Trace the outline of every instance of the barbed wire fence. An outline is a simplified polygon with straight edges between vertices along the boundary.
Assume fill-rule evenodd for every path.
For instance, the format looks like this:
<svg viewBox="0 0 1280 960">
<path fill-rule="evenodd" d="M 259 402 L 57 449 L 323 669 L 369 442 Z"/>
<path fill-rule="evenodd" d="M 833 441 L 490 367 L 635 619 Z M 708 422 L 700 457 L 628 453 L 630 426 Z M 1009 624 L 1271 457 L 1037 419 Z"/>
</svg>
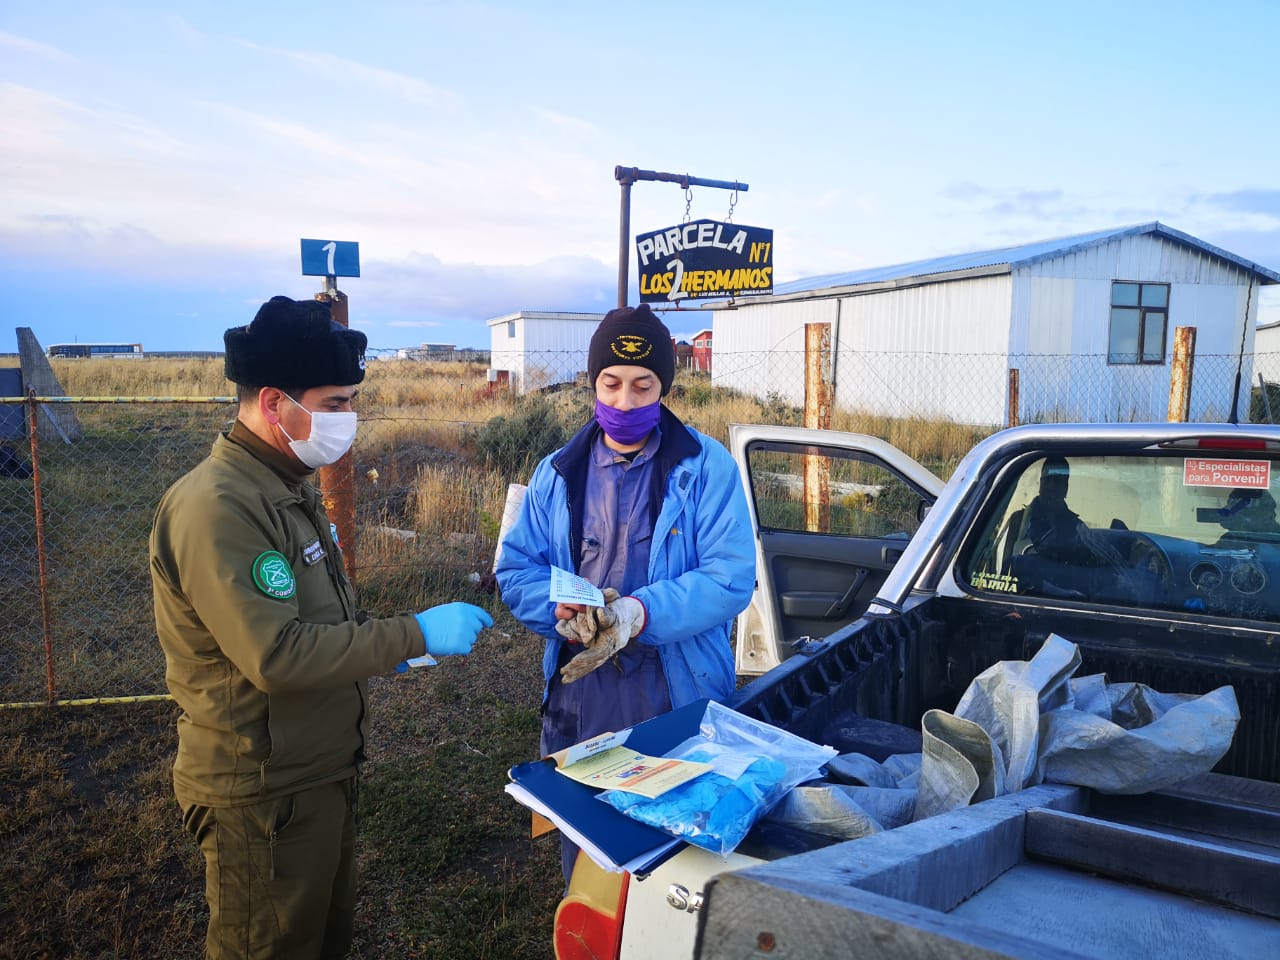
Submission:
<svg viewBox="0 0 1280 960">
<path fill-rule="evenodd" d="M 235 417 L 231 397 L 60 397 L 0 399 L 0 412 L 20 411 L 24 429 L 0 442 L 0 706 L 114 702 L 165 696 L 164 663 L 154 630 L 147 544 L 154 510 L 164 490 L 206 456 L 218 431 Z M 548 350 L 511 358 L 470 356 L 442 372 L 458 399 L 447 411 L 390 397 L 361 410 L 361 426 L 355 449 L 358 584 L 362 606 L 380 615 L 397 611 L 391 604 L 409 597 L 465 596 L 490 573 L 508 482 L 528 479 L 499 473 L 476 461 L 466 437 L 513 409 L 514 398 L 585 388 L 585 350 Z M 1009 420 L 1009 369 L 1019 370 L 1019 420 L 1117 422 L 1166 419 L 1169 385 L 1168 367 L 1118 368 L 1103 357 L 1050 355 L 861 354 L 840 350 L 833 379 L 835 408 L 840 418 L 877 417 L 979 424 L 978 433 L 993 432 Z M 715 435 L 721 428 L 703 418 L 795 424 L 804 397 L 804 352 L 771 351 L 764 354 L 716 354 L 709 372 L 685 369 L 669 401 L 686 421 Z M 1226 420 L 1237 388 L 1242 420 L 1273 423 L 1280 419 L 1279 356 L 1200 356 L 1195 358 L 1190 420 L 1209 422 Z M 369 394 L 376 398 L 383 360 L 370 365 Z M 393 366 L 428 368 L 408 357 Z M 589 402 L 572 407 L 585 421 Z"/>
</svg>

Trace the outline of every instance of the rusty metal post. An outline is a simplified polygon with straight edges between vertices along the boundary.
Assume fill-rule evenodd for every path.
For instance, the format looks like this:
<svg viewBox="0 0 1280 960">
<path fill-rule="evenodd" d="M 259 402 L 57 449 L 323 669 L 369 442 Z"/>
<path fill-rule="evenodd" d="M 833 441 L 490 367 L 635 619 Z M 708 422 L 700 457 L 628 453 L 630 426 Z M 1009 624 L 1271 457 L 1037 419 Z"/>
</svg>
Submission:
<svg viewBox="0 0 1280 960">
<path fill-rule="evenodd" d="M 805 324 L 805 389 L 803 422 L 805 427 L 815 429 L 831 429 L 831 327 L 829 323 L 819 322 Z M 830 498 L 830 462 L 828 457 L 818 454 L 807 454 L 804 460 L 804 493 L 805 529 L 814 532 L 827 532 L 829 528 Z"/>
<path fill-rule="evenodd" d="M 1169 422 L 1187 422 L 1190 410 L 1190 403 L 1193 375 L 1196 327 L 1178 327 L 1175 331 L 1174 345 L 1167 418 Z"/>
<path fill-rule="evenodd" d="M 47 552 L 45 538 L 42 487 L 38 438 L 38 407 L 35 390 L 31 388 L 28 392 L 30 449 L 32 464 L 32 478 L 34 501 L 34 514 L 37 544 L 38 579 L 46 671 L 47 697 L 50 704 L 56 700 L 55 676 L 53 658 L 52 633 L 47 570 Z"/>
<path fill-rule="evenodd" d="M 1018 368 L 1010 368 L 1008 378 L 1008 400 L 1007 427 L 1015 427 L 1020 425 L 1020 401 L 1019 380 L 1020 376 Z"/>
<path fill-rule="evenodd" d="M 349 451 L 335 463 L 319 470 L 319 480 L 323 506 L 330 520 L 336 527 L 348 577 L 354 582 L 356 574 L 356 546 L 354 459 Z M 348 297 L 334 286 L 336 278 L 328 276 L 325 290 L 314 298 L 331 304 L 332 319 L 344 326 L 349 326 Z"/>
<path fill-rule="evenodd" d="M 803 425 L 808 428 L 819 429 L 830 429 L 832 394 L 830 377 L 831 361 L 831 324 L 824 322 L 805 324 L 805 383 Z"/>
</svg>

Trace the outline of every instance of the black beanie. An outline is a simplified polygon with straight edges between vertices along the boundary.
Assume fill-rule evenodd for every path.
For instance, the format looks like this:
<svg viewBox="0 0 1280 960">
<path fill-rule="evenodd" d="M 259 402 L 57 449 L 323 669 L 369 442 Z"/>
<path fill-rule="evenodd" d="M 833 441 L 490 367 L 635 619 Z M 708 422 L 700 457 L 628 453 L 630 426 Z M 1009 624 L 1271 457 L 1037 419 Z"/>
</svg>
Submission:
<svg viewBox="0 0 1280 960">
<path fill-rule="evenodd" d="M 669 330 L 652 312 L 646 303 L 636 307 L 620 307 L 608 312 L 598 326 L 591 339 L 588 354 L 588 377 L 593 389 L 601 371 L 610 366 L 621 364 L 632 364 L 644 367 L 654 372 L 660 380 L 663 397 L 669 392 L 674 377 L 675 355 Z"/>
<path fill-rule="evenodd" d="M 283 389 L 304 389 L 328 385 L 347 386 L 361 383 L 365 375 L 365 350 L 368 342 L 365 334 L 342 326 L 332 319 L 330 304 L 316 300 L 296 301 L 284 296 L 275 296 L 262 306 L 250 324 L 225 330 L 225 376 L 234 383 L 251 386 L 271 386 Z"/>
</svg>

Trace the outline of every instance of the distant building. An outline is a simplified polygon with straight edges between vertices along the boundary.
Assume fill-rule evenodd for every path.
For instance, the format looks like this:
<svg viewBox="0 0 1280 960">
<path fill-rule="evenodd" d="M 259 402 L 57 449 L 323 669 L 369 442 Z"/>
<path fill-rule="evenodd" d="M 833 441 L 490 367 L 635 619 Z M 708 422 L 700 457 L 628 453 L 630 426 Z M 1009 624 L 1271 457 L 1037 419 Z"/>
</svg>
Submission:
<svg viewBox="0 0 1280 960">
<path fill-rule="evenodd" d="M 424 343 L 416 348 L 402 348 L 396 351 L 396 358 L 404 360 L 448 362 L 483 362 L 488 360 L 485 351 L 472 348 L 457 348 L 454 344 L 434 343 Z"/>
<path fill-rule="evenodd" d="M 693 336 L 690 368 L 695 371 L 710 373 L 712 369 L 712 351 L 713 331 L 709 329 L 703 329 Z"/>
<path fill-rule="evenodd" d="M 1020 420 L 1146 421 L 1166 419 L 1175 329 L 1184 326 L 1197 328 L 1190 416 L 1194 420 L 1229 420 L 1234 397 L 1238 417 L 1247 419 L 1249 391 L 1235 392 L 1237 371 L 1251 383 L 1260 287 L 1280 283 L 1280 274 L 1157 222 L 1002 248 L 776 284 L 774 294 L 714 311 L 715 383 L 762 397 L 773 394 L 795 404 L 803 402 L 805 325 L 830 324 L 836 407 L 884 415 L 941 418 L 976 424 L 1007 423 L 1010 373 L 1018 371 Z"/>
<path fill-rule="evenodd" d="M 521 311 L 487 320 L 490 333 L 490 379 L 497 382 L 505 371 L 511 387 L 519 395 L 560 383 L 572 383 L 586 373 L 589 341 L 604 314 L 592 313 Z"/>
<path fill-rule="evenodd" d="M 1280 383 L 1280 317 L 1273 320 L 1265 319 L 1256 326 L 1255 337 L 1253 373 L 1252 385 L 1256 385 L 1259 377 L 1270 383 Z"/>
<path fill-rule="evenodd" d="M 139 358 L 143 356 L 143 346 L 139 343 L 106 342 L 98 343 L 54 343 L 47 348 L 47 356 L 61 358 Z"/>
</svg>

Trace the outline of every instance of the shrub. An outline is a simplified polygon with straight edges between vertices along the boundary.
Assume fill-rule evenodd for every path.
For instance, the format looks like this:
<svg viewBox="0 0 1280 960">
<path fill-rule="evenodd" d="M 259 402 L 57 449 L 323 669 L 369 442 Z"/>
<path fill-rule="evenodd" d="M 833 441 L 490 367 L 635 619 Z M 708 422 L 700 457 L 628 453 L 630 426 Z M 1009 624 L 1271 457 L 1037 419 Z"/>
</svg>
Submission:
<svg viewBox="0 0 1280 960">
<path fill-rule="evenodd" d="M 476 430 L 475 438 L 476 449 L 488 465 L 510 479 L 526 479 L 538 461 L 567 441 L 568 435 L 552 405 L 540 396 L 520 400 L 512 415 L 495 417 Z"/>
</svg>

